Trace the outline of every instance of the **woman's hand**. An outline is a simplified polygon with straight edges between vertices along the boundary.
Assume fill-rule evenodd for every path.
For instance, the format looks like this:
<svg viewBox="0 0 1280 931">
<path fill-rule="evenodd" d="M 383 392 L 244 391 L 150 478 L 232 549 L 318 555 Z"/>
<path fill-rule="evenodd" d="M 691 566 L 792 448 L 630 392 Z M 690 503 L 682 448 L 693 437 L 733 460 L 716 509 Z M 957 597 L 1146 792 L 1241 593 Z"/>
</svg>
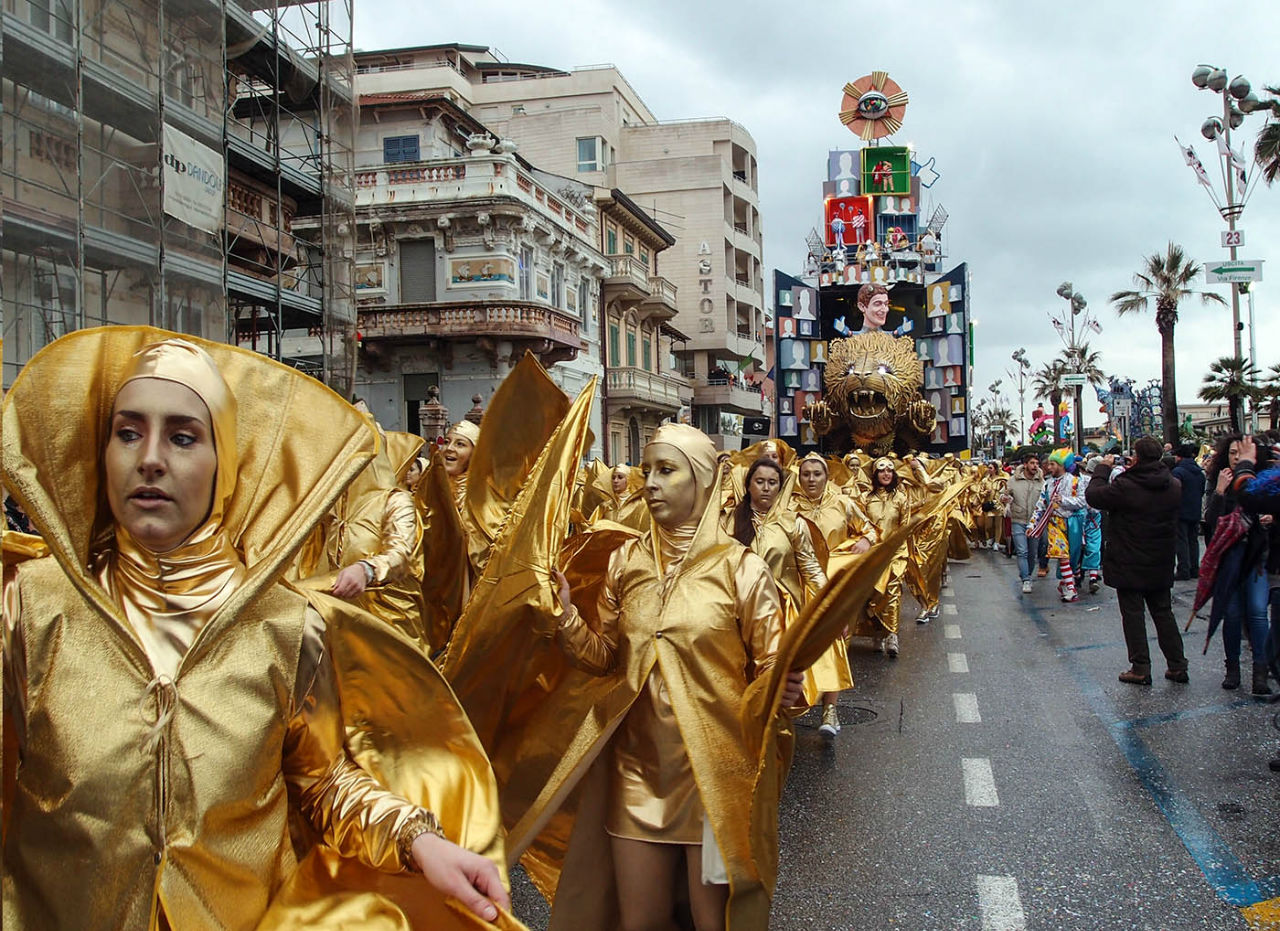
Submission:
<svg viewBox="0 0 1280 931">
<path fill-rule="evenodd" d="M 331 593 L 336 597 L 343 599 L 349 599 L 357 597 L 365 591 L 367 580 L 366 571 L 362 563 L 357 562 L 344 568 L 339 572 L 331 589 Z"/>
<path fill-rule="evenodd" d="M 1238 446 L 1240 460 L 1252 462 L 1256 464 L 1257 460 L 1257 447 L 1252 435 L 1245 435 L 1240 440 Z"/>
<path fill-rule="evenodd" d="M 1217 494 L 1223 495 L 1227 489 L 1233 477 L 1233 471 L 1228 467 L 1224 467 L 1219 474 L 1215 489 Z"/>
<path fill-rule="evenodd" d="M 871 548 L 871 542 L 867 537 L 863 536 L 856 541 L 853 546 L 853 553 L 856 555 L 861 555 L 867 553 Z"/>
<path fill-rule="evenodd" d="M 553 568 L 552 575 L 558 587 L 556 592 L 559 605 L 562 611 L 568 611 L 572 605 L 571 596 L 571 587 L 566 577 L 560 570 Z"/>
<path fill-rule="evenodd" d="M 786 708 L 791 708 L 798 705 L 803 696 L 804 670 L 791 670 L 786 677 L 786 684 L 782 694 L 781 707 Z"/>
<path fill-rule="evenodd" d="M 1260 526 L 1266 528 L 1270 528 L 1274 522 L 1275 516 L 1268 513 L 1258 515 Z"/>
<path fill-rule="evenodd" d="M 426 880 L 438 891 L 459 901 L 475 914 L 486 921 L 495 921 L 498 916 L 498 906 L 509 910 L 510 899 L 502 884 L 496 865 L 487 858 L 460 847 L 432 833 L 424 833 L 414 840 L 411 852 L 415 863 Z"/>
</svg>

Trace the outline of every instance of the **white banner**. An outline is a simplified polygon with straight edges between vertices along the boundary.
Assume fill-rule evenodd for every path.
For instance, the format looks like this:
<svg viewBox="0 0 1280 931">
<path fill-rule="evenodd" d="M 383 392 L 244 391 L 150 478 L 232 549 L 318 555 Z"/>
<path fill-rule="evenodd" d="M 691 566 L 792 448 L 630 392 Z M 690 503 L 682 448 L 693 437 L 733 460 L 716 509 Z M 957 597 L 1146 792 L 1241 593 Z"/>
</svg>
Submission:
<svg viewBox="0 0 1280 931">
<path fill-rule="evenodd" d="M 164 173 L 164 212 L 181 221 L 212 234 L 220 233 L 224 225 L 225 179 L 225 160 L 222 154 L 196 141 L 172 126 L 164 124 L 162 169 Z"/>
</svg>

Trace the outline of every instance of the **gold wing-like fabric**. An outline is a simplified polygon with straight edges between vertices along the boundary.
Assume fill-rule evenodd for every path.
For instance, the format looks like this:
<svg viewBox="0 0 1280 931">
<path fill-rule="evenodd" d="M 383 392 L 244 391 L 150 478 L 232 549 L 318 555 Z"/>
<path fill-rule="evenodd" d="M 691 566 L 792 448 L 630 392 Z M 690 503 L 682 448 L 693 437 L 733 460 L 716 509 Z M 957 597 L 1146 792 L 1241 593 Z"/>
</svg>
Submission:
<svg viewBox="0 0 1280 931">
<path fill-rule="evenodd" d="M 749 834 L 756 865 L 771 898 L 778 860 L 778 806 L 790 759 L 790 748 L 794 740 L 788 719 L 781 715 L 781 700 L 789 670 L 809 668 L 842 633 L 848 618 L 857 616 L 875 592 L 876 582 L 903 546 L 912 529 L 911 525 L 901 528 L 832 578 L 820 594 L 806 605 L 799 618 L 783 634 L 776 660 L 767 674 L 747 685 L 740 708 L 743 733 L 758 764 L 752 802 Z"/>
<path fill-rule="evenodd" d="M 507 877 L 497 787 L 487 757 L 456 698 L 441 674 L 403 634 L 345 602 L 322 593 L 305 592 L 310 602 L 326 619 L 347 734 L 347 749 L 355 761 L 394 793 L 437 814 L 447 838 L 494 861 L 506 885 Z M 514 931 L 525 926 L 504 912 L 494 924 L 484 922 L 457 903 L 443 898 L 418 874 L 387 874 L 338 856 L 330 847 L 313 846 L 276 898 L 258 931 L 325 928 L 427 928 L 445 931 L 486 928 Z"/>
<path fill-rule="evenodd" d="M 491 543 L 495 540 L 509 511 L 552 435 L 564 419 L 570 406 L 565 394 L 551 379 L 532 353 L 527 353 L 497 388 L 486 410 L 481 431 L 468 469 L 466 507 L 478 531 Z M 572 493 L 573 479 L 578 464 L 574 461 L 574 471 L 568 474 L 568 490 Z"/>
<path fill-rule="evenodd" d="M 414 493 L 424 512 L 423 543 L 424 571 L 422 584 L 423 602 L 423 624 L 432 656 L 436 655 L 447 646 L 454 626 L 461 615 L 470 589 L 470 571 L 466 535 L 458 513 L 452 485 L 445 470 L 441 453 L 437 451 Z"/>
<path fill-rule="evenodd" d="M 556 585 L 551 573 L 567 533 L 577 467 L 588 441 L 590 414 L 596 381 L 590 381 L 559 424 L 532 467 L 493 546 L 491 556 L 455 628 L 441 669 L 457 694 L 485 748 L 490 750 L 520 695 L 536 682 L 554 647 L 551 636 L 562 613 L 556 601 Z"/>
<path fill-rule="evenodd" d="M 422 437 L 411 433 L 396 431 L 387 431 L 384 438 L 386 452 L 397 481 L 404 475 L 408 467 L 419 454 L 423 447 L 425 441 Z"/>
</svg>

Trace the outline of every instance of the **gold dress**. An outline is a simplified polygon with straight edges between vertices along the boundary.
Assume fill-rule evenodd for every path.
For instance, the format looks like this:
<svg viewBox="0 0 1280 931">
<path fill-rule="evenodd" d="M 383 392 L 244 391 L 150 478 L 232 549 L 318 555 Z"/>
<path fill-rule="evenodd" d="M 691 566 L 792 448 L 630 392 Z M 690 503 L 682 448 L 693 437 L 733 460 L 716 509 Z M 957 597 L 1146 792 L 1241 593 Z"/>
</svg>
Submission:
<svg viewBox="0 0 1280 931">
<path fill-rule="evenodd" d="M 698 580 L 682 579 L 683 589 L 697 589 L 704 599 L 673 598 L 672 590 L 697 525 L 681 533 L 656 532 L 615 550 L 596 610 L 598 628 L 588 625 L 581 614 L 571 611 L 560 624 L 559 639 L 577 667 L 600 677 L 624 671 L 618 667 L 626 659 L 625 677 L 638 686 L 637 695 L 610 742 L 612 765 L 605 829 L 614 836 L 664 843 L 701 844 L 703 809 L 694 772 L 678 720 L 695 713 L 686 695 L 679 710 L 674 705 L 668 677 L 675 675 L 683 691 L 689 687 L 685 656 L 713 665 L 698 671 L 693 677 L 730 675 L 718 688 L 745 688 L 747 670 L 757 677 L 771 666 L 781 628 L 776 591 L 765 564 L 748 552 L 725 546 L 724 561 Z M 698 765 L 707 781 L 720 764 L 699 758 Z M 684 722 L 689 730 L 716 723 L 691 720 Z M 679 603 L 681 611 L 668 610 L 672 603 Z"/>
<path fill-rule="evenodd" d="M 397 927 L 408 927 L 409 915 L 438 916 L 440 927 L 459 927 L 427 882 L 408 874 L 407 843 L 435 807 L 449 835 L 503 863 L 494 785 L 479 746 L 439 675 L 403 640 L 363 613 L 275 583 L 305 536 L 377 450 L 378 438 L 335 394 L 292 370 L 243 349 L 170 337 L 151 328 L 113 327 L 78 331 L 49 346 L 23 370 L 3 403 L 4 478 L 41 530 L 52 556 L 27 560 L 6 576 L 4 630 L 6 731 L 16 738 L 18 753 L 6 755 L 3 906 L 5 927 L 254 928 L 304 909 L 318 928 L 362 902 Z M 217 460 L 214 499 L 206 521 L 175 549 L 158 556 L 135 543 L 99 504 L 99 464 L 112 400 L 129 377 L 163 378 L 192 387 L 212 413 Z M 381 685 L 386 675 L 439 705 L 422 726 L 404 717 Z M 88 390 L 50 393 L 46 388 L 78 377 Z M 253 385 L 238 405 L 226 384 Z M 419 742 L 432 729 L 442 743 Z"/>
<path fill-rule="evenodd" d="M 853 634 L 878 638 L 898 633 L 903 577 L 907 564 L 906 546 L 903 546 L 877 581 L 875 596 L 869 601 L 853 626 Z M 865 499 L 865 511 L 882 539 L 891 535 L 908 520 L 908 500 L 906 494 L 899 488 L 891 492 L 881 487 L 870 492 Z"/>
<path fill-rule="evenodd" d="M 939 603 L 942 579 L 946 564 L 946 549 L 948 514 L 936 514 L 921 523 L 911 535 L 907 546 L 908 561 L 903 580 L 924 613 L 936 610 Z M 905 471 L 902 487 L 907 497 L 909 512 L 914 515 L 924 514 L 944 490 L 946 482 L 937 476 L 929 474 L 923 465 L 913 466 Z"/>
<path fill-rule="evenodd" d="M 847 541 L 865 537 L 872 544 L 879 538 L 878 532 L 855 500 L 828 482 L 821 496 L 816 500 L 801 492 L 793 494 L 791 504 L 798 514 L 812 522 L 820 534 L 824 553 L 828 553 Z M 805 674 L 805 699 L 809 705 L 816 704 L 823 693 L 843 691 L 854 686 L 845 640 L 839 638 Z"/>
</svg>

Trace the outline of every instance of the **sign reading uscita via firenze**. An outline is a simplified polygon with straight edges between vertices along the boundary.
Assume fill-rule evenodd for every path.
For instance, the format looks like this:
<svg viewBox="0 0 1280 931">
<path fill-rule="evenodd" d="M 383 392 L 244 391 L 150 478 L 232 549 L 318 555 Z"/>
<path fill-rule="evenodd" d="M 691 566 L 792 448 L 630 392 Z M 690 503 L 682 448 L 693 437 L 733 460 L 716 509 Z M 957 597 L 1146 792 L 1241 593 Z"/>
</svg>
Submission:
<svg viewBox="0 0 1280 931">
<path fill-rule="evenodd" d="M 163 208 L 165 213 L 189 225 L 213 234 L 219 233 L 224 226 L 225 162 L 220 153 L 198 142 L 167 123 L 164 127 L 162 168 L 164 180 Z"/>
</svg>

